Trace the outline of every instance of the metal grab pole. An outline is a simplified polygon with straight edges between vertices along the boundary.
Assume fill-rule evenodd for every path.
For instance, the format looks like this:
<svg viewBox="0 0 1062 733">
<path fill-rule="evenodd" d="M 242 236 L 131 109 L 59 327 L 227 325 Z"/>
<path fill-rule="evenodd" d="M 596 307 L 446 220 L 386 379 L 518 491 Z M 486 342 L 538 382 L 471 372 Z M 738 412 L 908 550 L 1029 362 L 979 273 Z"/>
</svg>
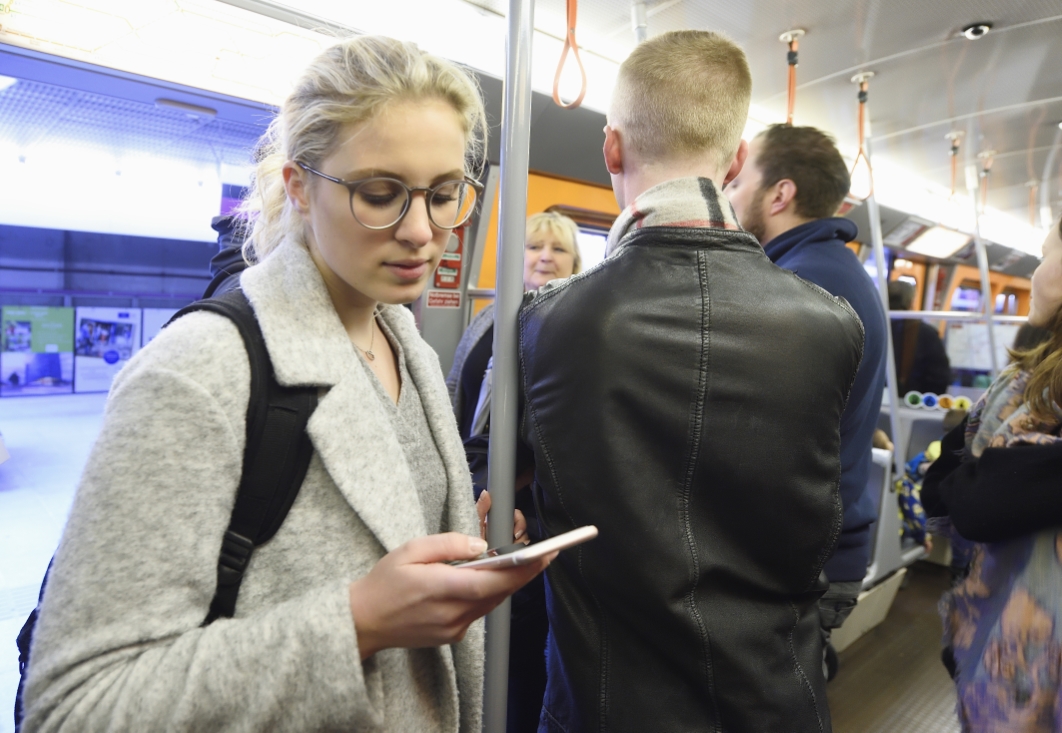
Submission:
<svg viewBox="0 0 1062 733">
<path fill-rule="evenodd" d="M 492 502 L 488 534 L 489 545 L 496 547 L 512 544 L 515 496 L 518 396 L 517 317 L 523 294 L 523 246 L 526 224 L 531 106 L 531 64 L 534 0 L 509 0 L 501 148 L 500 213 L 497 248 L 498 262 L 494 318 L 492 386 L 488 463 L 488 485 Z M 484 704 L 484 733 L 505 733 L 506 725 L 511 601 L 507 600 L 487 617 Z"/>
<path fill-rule="evenodd" d="M 1052 146 L 1045 162 L 1039 191 L 1040 203 L 1040 227 L 1048 231 L 1053 223 L 1053 219 L 1049 193 L 1052 173 L 1055 169 L 1056 162 L 1062 145 L 1062 123 L 1060 123 L 1056 132 Z"/>
<path fill-rule="evenodd" d="M 642 0 L 634 0 L 631 7 L 632 21 L 632 27 L 634 32 L 636 44 L 639 44 L 647 40 L 648 36 L 647 12 L 646 3 Z"/>
<path fill-rule="evenodd" d="M 876 266 L 878 274 L 877 281 L 880 296 L 886 316 L 886 339 L 887 343 L 886 386 L 890 409 L 890 424 L 894 446 L 893 455 L 894 477 L 902 477 L 905 469 L 906 457 L 906 439 L 899 413 L 903 403 L 899 390 L 891 323 L 888 317 L 889 305 L 887 279 L 888 275 L 885 260 L 879 207 L 873 193 L 866 199 Z M 870 144 L 868 135 L 866 155 L 870 157 Z"/>
<path fill-rule="evenodd" d="M 887 348 L 886 371 L 886 388 L 889 400 L 890 424 L 894 446 L 893 454 L 894 478 L 903 477 L 906 460 L 906 439 L 899 413 L 902 404 L 899 389 L 891 324 L 889 317 L 888 274 L 885 259 L 880 212 L 873 189 L 866 200 L 868 218 L 870 223 L 872 244 L 878 276 L 877 283 L 880 297 L 886 317 L 886 340 Z M 871 141 L 870 118 L 868 113 L 865 122 L 865 146 L 864 153 L 869 167 L 871 162 L 872 145 Z"/>
<path fill-rule="evenodd" d="M 971 165 L 966 168 L 967 188 L 970 195 L 974 214 L 974 240 L 980 276 L 983 305 L 990 350 L 990 362 L 992 366 L 992 376 L 995 377 L 999 372 L 998 357 L 996 351 L 996 344 L 993 319 L 995 305 L 991 297 L 991 289 L 986 248 L 980 234 L 980 212 L 978 202 L 981 186 L 976 167 Z"/>
</svg>

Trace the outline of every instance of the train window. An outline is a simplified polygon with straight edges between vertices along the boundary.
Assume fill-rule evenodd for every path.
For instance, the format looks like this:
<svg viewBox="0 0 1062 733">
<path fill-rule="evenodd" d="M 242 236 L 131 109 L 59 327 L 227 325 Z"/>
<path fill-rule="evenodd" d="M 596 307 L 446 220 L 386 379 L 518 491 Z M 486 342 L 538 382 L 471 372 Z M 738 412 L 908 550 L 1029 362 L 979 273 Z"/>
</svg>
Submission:
<svg viewBox="0 0 1062 733">
<path fill-rule="evenodd" d="M 876 262 L 873 257 L 869 257 L 863 264 L 864 269 L 873 280 L 877 281 L 878 273 Z"/>
<path fill-rule="evenodd" d="M 582 271 L 588 270 L 604 260 L 608 233 L 597 229 L 579 228 L 577 238 L 577 242 L 582 262 Z"/>
<path fill-rule="evenodd" d="M 977 288 L 960 286 L 955 290 L 950 307 L 951 310 L 960 311 L 977 311 L 980 307 L 981 294 Z"/>
<path fill-rule="evenodd" d="M 1013 315 L 1017 314 L 1017 297 L 1011 293 L 1001 293 L 995 297 L 994 312 L 998 314 Z"/>
</svg>

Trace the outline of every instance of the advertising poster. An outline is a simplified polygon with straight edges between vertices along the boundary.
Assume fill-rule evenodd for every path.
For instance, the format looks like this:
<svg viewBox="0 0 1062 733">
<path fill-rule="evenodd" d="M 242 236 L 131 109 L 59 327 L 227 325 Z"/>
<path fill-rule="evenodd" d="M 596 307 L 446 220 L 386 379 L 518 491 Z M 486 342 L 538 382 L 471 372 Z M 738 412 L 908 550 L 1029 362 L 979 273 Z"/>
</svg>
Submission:
<svg viewBox="0 0 1062 733">
<path fill-rule="evenodd" d="M 141 310 L 137 308 L 78 307 L 76 311 L 75 336 L 75 392 L 104 392 L 109 390 L 113 378 L 140 347 Z"/>
<path fill-rule="evenodd" d="M 948 324 L 945 341 L 947 354 L 952 368 L 988 371 L 992 370 L 991 349 L 986 323 L 971 323 L 953 322 Z M 994 324 L 994 330 L 997 363 L 1001 369 L 1009 363 L 1008 347 L 1012 346 L 1020 326 L 1012 324 Z"/>
<path fill-rule="evenodd" d="M 3 306 L 0 312 L 0 397 L 70 393 L 73 388 L 73 342 L 74 308 L 66 308 L 29 306 Z"/>
<path fill-rule="evenodd" d="M 145 346 L 160 332 L 162 328 L 179 309 L 145 308 L 142 311 L 142 325 L 141 348 Z"/>
</svg>

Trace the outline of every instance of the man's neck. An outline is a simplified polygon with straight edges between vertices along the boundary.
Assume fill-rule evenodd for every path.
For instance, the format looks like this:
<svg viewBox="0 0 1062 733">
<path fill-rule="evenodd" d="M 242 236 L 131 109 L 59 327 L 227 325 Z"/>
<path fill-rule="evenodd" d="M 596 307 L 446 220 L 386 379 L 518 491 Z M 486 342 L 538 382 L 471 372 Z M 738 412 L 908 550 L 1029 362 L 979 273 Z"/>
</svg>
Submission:
<svg viewBox="0 0 1062 733">
<path fill-rule="evenodd" d="M 690 177 L 710 178 L 718 189 L 722 191 L 722 181 L 726 172 L 720 172 L 717 166 L 709 165 L 702 161 L 669 161 L 661 162 L 637 163 L 625 169 L 621 181 L 621 188 L 615 192 L 622 195 L 622 206 L 627 207 L 640 195 L 651 188 L 671 180 Z"/>
<path fill-rule="evenodd" d="M 814 220 L 802 217 L 787 211 L 781 214 L 771 217 L 765 222 L 764 240 L 760 243 L 765 246 L 783 234 L 797 227 Z"/>
</svg>

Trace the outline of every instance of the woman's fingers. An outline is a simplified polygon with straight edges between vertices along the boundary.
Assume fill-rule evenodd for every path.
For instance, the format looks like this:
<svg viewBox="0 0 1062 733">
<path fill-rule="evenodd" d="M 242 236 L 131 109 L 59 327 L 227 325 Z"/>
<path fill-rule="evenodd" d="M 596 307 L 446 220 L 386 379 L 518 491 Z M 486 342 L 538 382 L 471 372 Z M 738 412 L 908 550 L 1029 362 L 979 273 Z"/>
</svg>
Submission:
<svg viewBox="0 0 1062 733">
<path fill-rule="evenodd" d="M 446 593 L 452 598 L 475 602 L 485 602 L 496 601 L 495 605 L 527 583 L 544 570 L 556 556 L 556 552 L 525 565 L 499 569 L 449 568 Z"/>
<path fill-rule="evenodd" d="M 415 648 L 450 643 L 460 639 L 471 622 L 487 613 L 543 570 L 557 553 L 527 565 L 499 570 L 462 569 L 445 564 L 446 560 L 471 558 L 483 551 L 486 543 L 479 539 L 456 533 L 447 533 L 414 539 L 388 554 L 365 576 L 351 584 L 349 591 L 351 610 L 362 658 L 366 659 L 379 650 L 392 647 Z"/>
<path fill-rule="evenodd" d="M 455 532 L 449 532 L 416 538 L 395 549 L 388 557 L 396 564 L 433 563 L 472 559 L 482 554 L 487 548 L 486 540 Z"/>
<path fill-rule="evenodd" d="M 521 541 L 525 544 L 529 543 L 530 539 L 527 533 L 527 524 L 526 519 L 521 511 L 517 509 L 514 512 L 514 540 Z"/>
<path fill-rule="evenodd" d="M 488 490 L 483 490 L 476 503 L 476 508 L 479 519 L 480 536 L 486 540 L 486 530 L 488 513 L 491 506 L 491 498 Z"/>
</svg>

